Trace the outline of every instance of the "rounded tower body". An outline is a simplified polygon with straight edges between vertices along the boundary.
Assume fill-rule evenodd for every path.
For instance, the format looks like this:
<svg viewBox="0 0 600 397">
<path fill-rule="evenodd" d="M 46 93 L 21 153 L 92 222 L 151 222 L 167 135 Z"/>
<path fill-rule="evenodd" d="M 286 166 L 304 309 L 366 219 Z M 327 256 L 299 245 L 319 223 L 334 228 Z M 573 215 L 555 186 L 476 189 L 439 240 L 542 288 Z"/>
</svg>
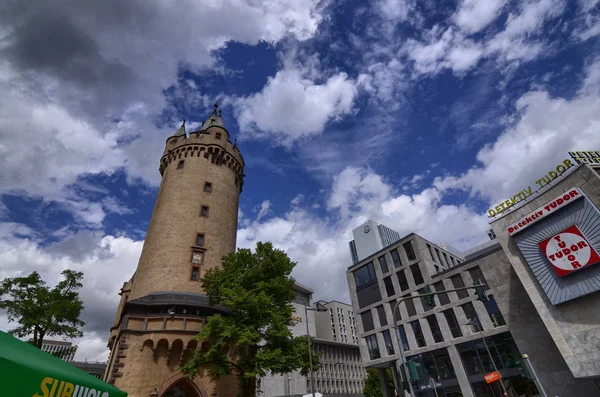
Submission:
<svg viewBox="0 0 600 397">
<path fill-rule="evenodd" d="M 104 379 L 135 397 L 183 395 L 187 397 L 204 397 L 215 391 L 220 395 L 237 395 L 237 379 L 225 376 L 215 383 L 202 370 L 194 380 L 184 379 L 178 369 L 190 358 L 193 350 L 202 348 L 194 338 L 211 314 L 225 311 L 220 307 L 212 307 L 201 286 L 200 280 L 207 269 L 220 266 L 222 257 L 235 250 L 239 197 L 242 190 L 244 174 L 244 162 L 236 144 L 230 141 L 216 103 L 214 110 L 199 130 L 186 135 L 185 122 L 167 141 L 159 166 L 162 179 L 137 269 L 133 277 L 121 289 L 121 299 L 111 331 L 108 346 L 111 351 Z"/>
<path fill-rule="evenodd" d="M 177 134 L 167 139 L 160 165 L 162 180 L 132 287 L 130 299 L 140 298 L 150 293 L 161 291 L 203 292 L 199 280 L 207 269 L 220 265 L 222 256 L 235 250 L 239 200 L 243 182 L 243 159 L 236 145 L 229 142 L 229 135 L 215 109 L 199 131 L 191 132 L 188 138 L 180 128 Z"/>
</svg>

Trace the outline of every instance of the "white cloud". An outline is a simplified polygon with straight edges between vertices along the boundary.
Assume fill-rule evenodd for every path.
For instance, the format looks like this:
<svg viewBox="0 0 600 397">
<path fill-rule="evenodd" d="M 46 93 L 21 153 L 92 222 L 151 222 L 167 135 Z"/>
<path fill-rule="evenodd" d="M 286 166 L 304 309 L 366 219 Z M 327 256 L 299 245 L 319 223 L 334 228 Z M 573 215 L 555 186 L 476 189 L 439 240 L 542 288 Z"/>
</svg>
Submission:
<svg viewBox="0 0 600 397">
<path fill-rule="evenodd" d="M 475 66 L 483 54 L 483 51 L 481 47 L 475 44 L 470 44 L 465 42 L 463 45 L 452 48 L 448 54 L 447 60 L 451 68 L 456 72 L 468 70 Z"/>
<path fill-rule="evenodd" d="M 357 94 L 356 83 L 343 72 L 331 76 L 321 84 L 317 84 L 313 81 L 305 77 L 303 70 L 295 69 L 285 69 L 278 72 L 274 77 L 270 78 L 261 92 L 237 100 L 235 104 L 241 130 L 254 137 L 274 138 L 278 143 L 289 146 L 294 142 L 310 136 L 320 134 L 329 120 L 338 120 L 341 116 L 351 113 L 354 100 Z"/>
<path fill-rule="evenodd" d="M 60 274 L 65 268 L 84 272 L 84 285 L 80 293 L 85 307 L 81 317 L 87 324 L 84 330 L 84 337 L 77 341 L 79 348 L 75 359 L 106 360 L 108 353 L 106 346 L 110 327 L 113 322 L 119 300 L 119 291 L 124 281 L 132 276 L 141 252 L 142 242 L 123 237 L 105 236 L 100 234 L 88 235 L 86 231 L 80 235 L 75 235 L 55 246 L 43 247 L 32 240 L 14 236 L 29 230 L 20 225 L 1 223 L 0 229 L 7 232 L 0 235 L 0 261 L 3 265 L 0 271 L 0 279 L 26 275 L 36 270 L 48 284 L 52 286 L 61 279 Z M 7 324 L 5 316 L 0 316 L 3 330 L 14 328 L 15 324 Z"/>
<path fill-rule="evenodd" d="M 534 191 L 537 186 L 536 181 L 568 156 L 568 151 L 600 147 L 600 90 L 600 79 L 597 71 L 600 66 L 600 60 L 588 65 L 587 76 L 578 94 L 573 99 L 554 98 L 546 91 L 532 91 L 522 96 L 516 103 L 516 122 L 500 135 L 494 143 L 484 146 L 477 155 L 478 164 L 459 176 L 449 176 L 437 179 L 435 186 L 442 190 L 449 189 L 463 189 L 497 201 L 501 201 L 530 185 Z"/>
<path fill-rule="evenodd" d="M 463 0 L 454 17 L 457 25 L 464 31 L 471 33 L 475 33 L 480 31 L 492 22 L 499 14 L 505 2 L 504 0 Z"/>
</svg>

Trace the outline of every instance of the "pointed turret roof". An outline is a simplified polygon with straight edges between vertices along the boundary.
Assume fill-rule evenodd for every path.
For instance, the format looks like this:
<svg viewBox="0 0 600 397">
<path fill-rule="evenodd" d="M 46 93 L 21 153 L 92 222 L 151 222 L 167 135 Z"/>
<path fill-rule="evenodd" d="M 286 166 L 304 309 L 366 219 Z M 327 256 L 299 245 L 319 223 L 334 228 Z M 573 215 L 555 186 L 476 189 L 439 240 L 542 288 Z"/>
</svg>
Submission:
<svg viewBox="0 0 600 397">
<path fill-rule="evenodd" d="M 201 131 L 205 130 L 211 126 L 217 126 L 224 127 L 222 117 L 222 111 L 218 110 L 218 102 L 215 102 L 212 113 L 210 114 L 208 118 L 204 121 L 200 130 Z"/>
<path fill-rule="evenodd" d="M 186 137 L 185 122 L 187 121 L 184 119 L 182 124 L 179 128 L 175 133 L 174 136 L 182 136 Z"/>
</svg>

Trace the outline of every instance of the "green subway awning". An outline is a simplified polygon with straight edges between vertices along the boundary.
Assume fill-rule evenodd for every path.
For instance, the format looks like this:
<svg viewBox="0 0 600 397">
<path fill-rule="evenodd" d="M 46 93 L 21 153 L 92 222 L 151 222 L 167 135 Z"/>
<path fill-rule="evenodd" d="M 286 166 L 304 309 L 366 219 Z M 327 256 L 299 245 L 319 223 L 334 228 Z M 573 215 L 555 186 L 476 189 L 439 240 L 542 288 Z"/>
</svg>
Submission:
<svg viewBox="0 0 600 397">
<path fill-rule="evenodd" d="M 126 393 L 106 383 L 60 359 L 42 351 L 29 343 L 20 340 L 0 330 L 0 396 L 10 397 L 127 397 Z"/>
</svg>

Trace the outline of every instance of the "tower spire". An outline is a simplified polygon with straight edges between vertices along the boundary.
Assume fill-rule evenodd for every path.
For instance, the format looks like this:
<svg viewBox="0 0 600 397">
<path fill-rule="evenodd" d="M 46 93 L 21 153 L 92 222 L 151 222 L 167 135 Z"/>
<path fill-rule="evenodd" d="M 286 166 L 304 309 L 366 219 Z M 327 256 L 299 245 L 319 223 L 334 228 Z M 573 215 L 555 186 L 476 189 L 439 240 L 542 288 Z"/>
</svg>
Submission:
<svg viewBox="0 0 600 397">
<path fill-rule="evenodd" d="M 218 100 L 216 100 L 213 106 L 213 110 L 209 116 L 203 123 L 201 127 L 200 131 L 203 131 L 212 126 L 217 126 L 224 127 L 222 117 L 222 110 L 218 109 L 219 107 Z"/>
<path fill-rule="evenodd" d="M 184 118 L 182 124 L 179 128 L 175 133 L 174 136 L 186 136 L 185 124 L 186 120 Z"/>
</svg>

